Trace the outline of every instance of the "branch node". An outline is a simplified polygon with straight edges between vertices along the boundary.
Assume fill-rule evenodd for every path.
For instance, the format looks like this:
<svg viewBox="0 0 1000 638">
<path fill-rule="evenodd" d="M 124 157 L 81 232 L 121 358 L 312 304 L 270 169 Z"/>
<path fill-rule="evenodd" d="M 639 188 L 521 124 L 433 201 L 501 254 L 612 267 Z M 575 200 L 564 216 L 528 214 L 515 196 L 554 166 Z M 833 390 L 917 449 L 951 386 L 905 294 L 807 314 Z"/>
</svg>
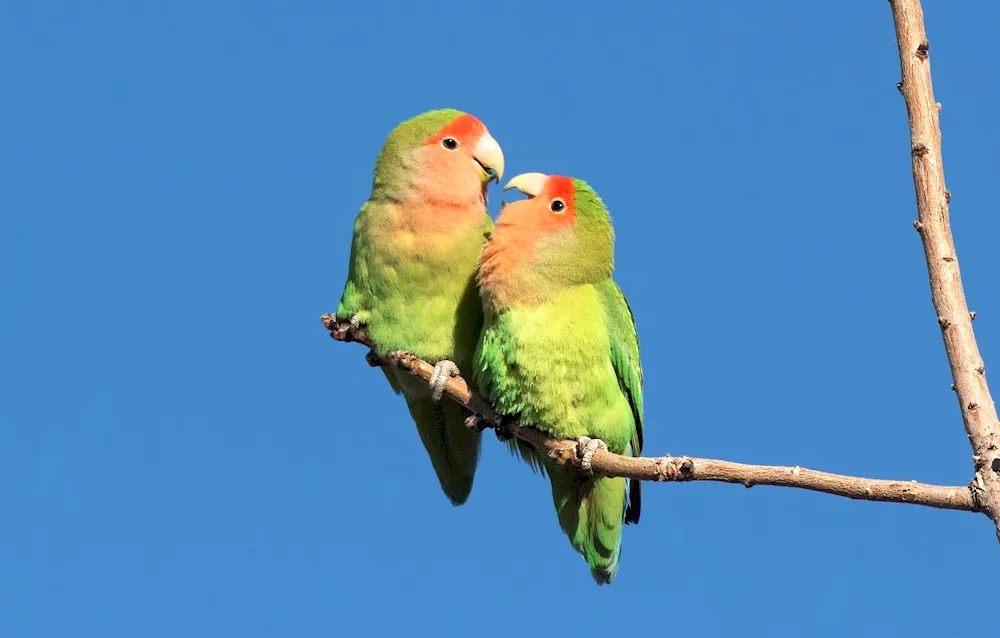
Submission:
<svg viewBox="0 0 1000 638">
<path fill-rule="evenodd" d="M 949 190 L 946 189 L 944 193 L 945 199 L 945 203 L 948 204 L 950 203 L 952 196 Z"/>
<path fill-rule="evenodd" d="M 922 233 L 924 228 L 924 225 L 918 220 L 917 220 L 913 222 L 914 229 L 915 228 L 916 229 L 918 233 Z"/>
<path fill-rule="evenodd" d="M 929 151 L 928 147 L 922 143 L 916 143 L 912 148 L 912 155 L 915 157 L 926 155 Z"/>
<path fill-rule="evenodd" d="M 939 316 L 937 319 L 940 327 L 942 330 L 946 330 L 952 324 L 946 317 Z"/>
<path fill-rule="evenodd" d="M 680 473 L 684 476 L 689 479 L 693 477 L 695 468 L 694 462 L 691 458 L 687 457 L 683 457 L 679 466 Z"/>
<path fill-rule="evenodd" d="M 971 411 L 975 410 L 979 407 L 977 403 L 973 402 L 971 402 L 967 405 L 967 409 Z"/>
<path fill-rule="evenodd" d="M 516 438 L 520 429 L 520 425 L 514 418 L 507 416 L 498 416 L 495 421 L 493 426 L 495 435 L 499 441 L 504 442 L 509 441 Z M 560 462 L 564 464 L 566 460 Z"/>
<path fill-rule="evenodd" d="M 929 48 L 929 44 L 928 40 L 924 39 L 918 46 L 916 50 L 916 55 L 920 58 L 925 60 L 928 58 Z"/>
<path fill-rule="evenodd" d="M 670 480 L 669 474 L 670 468 L 669 462 L 670 458 L 669 453 L 668 455 L 656 458 L 654 462 L 656 470 L 656 476 L 655 480 L 659 482 L 664 482 Z"/>
<path fill-rule="evenodd" d="M 478 414 L 472 414 L 465 419 L 464 423 L 466 427 L 478 433 L 481 433 L 490 427 L 490 424 Z"/>
<path fill-rule="evenodd" d="M 970 320 L 975 320 L 977 315 L 976 311 L 970 311 L 969 314 Z"/>
<path fill-rule="evenodd" d="M 565 465 L 576 459 L 576 455 L 575 450 L 564 448 L 559 448 L 548 451 L 548 457 L 555 461 L 561 465 Z"/>
</svg>

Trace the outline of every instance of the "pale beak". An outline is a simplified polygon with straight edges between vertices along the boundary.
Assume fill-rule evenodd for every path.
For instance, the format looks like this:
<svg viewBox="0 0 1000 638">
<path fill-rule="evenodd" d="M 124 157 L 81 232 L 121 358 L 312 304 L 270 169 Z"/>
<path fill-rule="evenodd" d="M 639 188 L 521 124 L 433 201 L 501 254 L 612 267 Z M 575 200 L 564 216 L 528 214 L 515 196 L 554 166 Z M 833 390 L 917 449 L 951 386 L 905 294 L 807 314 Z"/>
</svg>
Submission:
<svg viewBox="0 0 1000 638">
<path fill-rule="evenodd" d="M 502 177 L 504 168 L 504 156 L 501 148 L 495 139 L 487 133 L 482 136 L 473 148 L 472 153 L 473 159 L 480 164 L 489 176 L 487 183 L 492 180 L 498 183 Z"/>
<path fill-rule="evenodd" d="M 504 192 L 513 188 L 530 197 L 538 196 L 542 191 L 549 176 L 544 173 L 526 173 L 518 175 L 511 179 L 503 188 Z"/>
</svg>

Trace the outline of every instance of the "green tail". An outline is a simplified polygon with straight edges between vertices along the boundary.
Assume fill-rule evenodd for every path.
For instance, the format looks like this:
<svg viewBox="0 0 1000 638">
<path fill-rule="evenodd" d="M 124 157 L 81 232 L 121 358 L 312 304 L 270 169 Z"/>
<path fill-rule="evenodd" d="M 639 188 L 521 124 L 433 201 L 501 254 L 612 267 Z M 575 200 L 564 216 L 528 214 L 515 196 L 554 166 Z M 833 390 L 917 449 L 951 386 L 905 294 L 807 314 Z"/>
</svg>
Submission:
<svg viewBox="0 0 1000 638">
<path fill-rule="evenodd" d="M 417 426 L 419 435 L 428 454 L 442 489 L 453 505 L 457 506 L 465 503 L 471 491 L 480 451 L 481 435 L 465 426 L 465 418 L 470 414 L 465 408 L 446 398 L 438 402 L 431 401 L 424 392 L 423 397 L 415 398 L 405 397 L 410 413 Z"/>
<path fill-rule="evenodd" d="M 602 478 L 584 479 L 576 468 L 547 463 L 547 470 L 551 480 L 553 498 L 562 530 L 568 535 L 571 544 L 584 558 L 590 567 L 592 576 L 599 585 L 610 584 L 616 575 L 620 560 L 626 502 L 626 478 Z"/>
</svg>

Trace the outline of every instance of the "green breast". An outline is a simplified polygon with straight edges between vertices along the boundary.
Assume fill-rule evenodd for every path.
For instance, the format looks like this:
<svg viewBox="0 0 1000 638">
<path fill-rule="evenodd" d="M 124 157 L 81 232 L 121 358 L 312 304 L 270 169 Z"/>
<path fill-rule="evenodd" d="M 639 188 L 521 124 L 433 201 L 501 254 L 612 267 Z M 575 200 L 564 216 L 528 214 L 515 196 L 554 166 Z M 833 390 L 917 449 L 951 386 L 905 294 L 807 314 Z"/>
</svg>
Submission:
<svg viewBox="0 0 1000 638">
<path fill-rule="evenodd" d="M 369 327 L 369 333 L 379 352 L 384 354 L 396 350 L 406 350 L 430 362 L 451 358 L 461 368 L 469 368 L 482 321 L 482 309 L 474 278 L 485 226 L 491 223 L 485 212 L 479 222 L 432 238 L 402 238 L 384 217 L 363 209 L 356 226 L 349 274 L 337 315 L 354 316 Z"/>
<path fill-rule="evenodd" d="M 620 389 L 610 355 L 610 345 L 604 309 L 596 289 L 589 284 L 569 290 L 549 302 L 534 308 L 518 308 L 487 315 L 477 361 L 477 384 L 499 411 L 509 414 L 519 414 L 523 423 L 534 426 L 558 438 L 577 438 L 584 435 L 603 439 L 614 452 L 625 453 L 633 426 L 633 416 L 627 400 Z"/>
</svg>

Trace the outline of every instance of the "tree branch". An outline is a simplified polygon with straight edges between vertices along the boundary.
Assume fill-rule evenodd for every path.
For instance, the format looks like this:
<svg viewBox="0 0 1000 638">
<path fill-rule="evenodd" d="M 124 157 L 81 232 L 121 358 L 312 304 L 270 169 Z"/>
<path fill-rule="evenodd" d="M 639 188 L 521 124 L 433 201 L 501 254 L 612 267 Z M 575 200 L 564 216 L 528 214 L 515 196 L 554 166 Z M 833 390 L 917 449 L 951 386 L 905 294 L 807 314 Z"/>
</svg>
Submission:
<svg viewBox="0 0 1000 638">
<path fill-rule="evenodd" d="M 879 480 L 833 474 L 797 467 L 749 465 L 727 461 L 686 457 L 633 458 L 598 449 L 592 457 L 592 468 L 601 475 L 662 482 L 710 481 L 742 484 L 746 487 L 765 485 L 805 489 L 861 500 L 906 503 L 950 510 L 979 511 L 968 488 L 963 486 L 945 487 L 906 481 Z M 478 429 L 495 428 L 501 423 L 500 416 L 460 376 L 447 380 L 444 392 L 448 397 L 472 411 L 476 417 L 469 420 L 469 425 Z M 515 424 L 508 426 L 513 434 L 560 463 L 580 466 L 576 441 L 554 439 L 535 429 Z M 370 365 L 394 365 L 420 379 L 428 382 L 433 372 L 433 365 L 408 353 L 398 351 L 382 359 L 372 351 L 366 356 Z M 353 325 L 332 315 L 324 315 L 321 319 L 335 340 L 360 343 L 372 349 L 372 344 L 363 325 Z"/>
<path fill-rule="evenodd" d="M 975 477 L 970 487 L 975 506 L 994 520 L 1000 541 L 1000 424 L 985 376 L 985 366 L 978 349 L 972 325 L 974 314 L 968 311 L 957 256 L 949 221 L 949 204 L 951 197 L 945 186 L 939 118 L 940 105 L 935 103 L 931 79 L 928 42 L 925 33 L 922 8 L 919 0 L 890 0 L 897 38 L 902 77 L 899 87 L 905 99 L 909 120 L 912 167 L 919 219 L 913 224 L 921 235 L 928 268 L 932 300 L 941 330 L 965 429 L 973 449 Z"/>
</svg>

